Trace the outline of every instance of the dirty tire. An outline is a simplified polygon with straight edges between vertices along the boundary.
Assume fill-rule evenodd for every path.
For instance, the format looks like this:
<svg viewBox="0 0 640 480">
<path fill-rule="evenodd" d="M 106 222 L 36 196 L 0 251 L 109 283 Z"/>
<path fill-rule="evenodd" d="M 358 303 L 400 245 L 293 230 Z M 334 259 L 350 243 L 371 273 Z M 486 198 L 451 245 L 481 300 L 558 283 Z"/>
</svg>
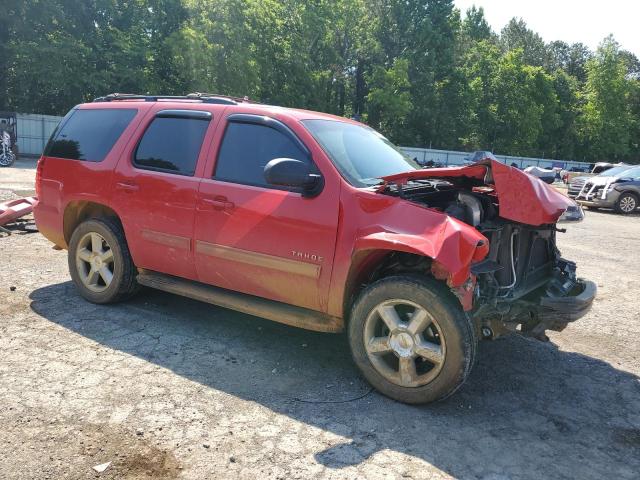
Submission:
<svg viewBox="0 0 640 480">
<path fill-rule="evenodd" d="M 93 303 L 100 304 L 116 303 L 130 298 L 138 292 L 140 287 L 136 280 L 137 269 L 132 260 L 122 227 L 117 220 L 110 218 L 94 218 L 81 223 L 74 231 L 69 243 L 68 262 L 70 274 L 81 295 L 87 300 Z M 109 286 L 104 291 L 98 292 L 93 291 L 86 287 L 80 277 L 76 262 L 76 254 L 80 240 L 87 234 L 93 232 L 98 233 L 108 244 L 113 254 L 113 278 Z"/>
<path fill-rule="evenodd" d="M 422 404 L 443 400 L 457 391 L 466 380 L 475 361 L 477 346 L 477 337 L 470 319 L 462 309 L 458 300 L 446 286 L 432 278 L 416 275 L 403 275 L 384 278 L 368 286 L 360 293 L 353 306 L 348 326 L 348 337 L 354 361 L 365 378 L 381 393 L 395 400 L 410 404 Z M 369 358 L 365 346 L 365 323 L 372 310 L 382 303 L 393 299 L 405 299 L 418 305 L 429 313 L 438 322 L 440 330 L 446 344 L 446 351 L 441 368 L 436 377 L 423 386 L 407 387 L 391 382 L 376 369 Z"/>
<path fill-rule="evenodd" d="M 620 195 L 615 205 L 615 212 L 622 214 L 628 214 L 632 213 L 636 211 L 638 207 L 638 197 L 632 193 L 627 192 Z"/>
</svg>

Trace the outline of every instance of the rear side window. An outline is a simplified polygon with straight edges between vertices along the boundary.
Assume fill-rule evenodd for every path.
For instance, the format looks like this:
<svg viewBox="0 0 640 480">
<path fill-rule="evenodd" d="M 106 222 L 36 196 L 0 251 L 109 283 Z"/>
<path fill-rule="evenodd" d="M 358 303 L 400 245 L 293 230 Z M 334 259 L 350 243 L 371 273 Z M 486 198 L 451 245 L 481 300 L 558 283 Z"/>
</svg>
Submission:
<svg viewBox="0 0 640 480">
<path fill-rule="evenodd" d="M 136 109 L 79 109 L 72 112 L 68 120 L 64 123 L 46 149 L 45 156 L 96 162 L 100 162 L 105 158 L 125 129 L 137 113 Z"/>
<path fill-rule="evenodd" d="M 258 124 L 230 122 L 227 127 L 217 160 L 215 179 L 250 185 L 274 187 L 266 183 L 264 176 L 264 167 L 270 161 L 277 158 L 289 158 L 309 162 L 308 156 L 286 135 L 270 127 Z"/>
<path fill-rule="evenodd" d="M 134 164 L 139 168 L 192 176 L 195 172 L 198 157 L 209 122 L 209 118 L 157 117 L 151 123 L 144 134 L 137 148 L 134 159 Z"/>
</svg>

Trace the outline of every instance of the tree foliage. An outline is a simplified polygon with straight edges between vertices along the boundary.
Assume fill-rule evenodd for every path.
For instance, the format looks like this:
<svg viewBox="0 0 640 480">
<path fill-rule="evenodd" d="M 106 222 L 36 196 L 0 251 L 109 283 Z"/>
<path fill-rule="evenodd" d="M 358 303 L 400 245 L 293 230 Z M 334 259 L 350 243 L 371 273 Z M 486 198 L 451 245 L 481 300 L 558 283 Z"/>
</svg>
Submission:
<svg viewBox="0 0 640 480">
<path fill-rule="evenodd" d="M 361 119 L 401 144 L 442 148 L 494 150 L 498 153 L 592 160 L 640 160 L 640 61 L 608 37 L 594 53 L 583 45 L 544 40 L 521 19 L 512 19 L 499 34 L 491 29 L 481 7 L 459 12 L 450 0 L 6 0 L 0 22 L 0 109 L 63 115 L 73 105 L 110 92 L 182 94 L 195 91 L 247 96 L 269 103 L 313 109 Z"/>
</svg>

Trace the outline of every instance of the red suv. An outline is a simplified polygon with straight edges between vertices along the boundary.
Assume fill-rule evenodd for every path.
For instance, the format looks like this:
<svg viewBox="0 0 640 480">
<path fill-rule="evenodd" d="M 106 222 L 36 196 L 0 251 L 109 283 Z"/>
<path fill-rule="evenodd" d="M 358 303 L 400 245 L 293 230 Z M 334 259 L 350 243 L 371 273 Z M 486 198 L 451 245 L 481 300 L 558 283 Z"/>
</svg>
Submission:
<svg viewBox="0 0 640 480">
<path fill-rule="evenodd" d="M 410 404 L 439 400 L 453 393 L 469 375 L 479 338 L 489 339 L 513 331 L 545 340 L 545 329 L 559 330 L 588 311 L 597 291 L 594 283 L 576 278 L 575 263 L 562 258 L 556 246 L 557 221 L 581 220 L 583 211 L 571 200 L 535 178 L 489 157 L 465 167 L 422 169 L 377 132 L 359 122 L 320 113 L 251 103 L 245 99 L 199 94 L 182 97 L 111 95 L 73 108 L 61 122 L 38 163 L 36 221 L 41 232 L 57 246 L 68 249 L 69 271 L 81 295 L 93 303 L 110 303 L 127 299 L 144 285 L 303 328 L 325 332 L 347 332 L 355 363 L 370 383 L 387 396 Z"/>
</svg>

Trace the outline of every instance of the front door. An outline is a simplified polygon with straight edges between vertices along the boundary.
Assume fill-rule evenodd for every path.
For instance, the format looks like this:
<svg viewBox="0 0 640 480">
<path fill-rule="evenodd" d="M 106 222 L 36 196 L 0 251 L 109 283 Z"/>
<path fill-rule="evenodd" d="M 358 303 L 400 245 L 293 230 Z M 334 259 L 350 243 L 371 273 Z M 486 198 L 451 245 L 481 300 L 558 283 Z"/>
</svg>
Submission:
<svg viewBox="0 0 640 480">
<path fill-rule="evenodd" d="M 196 279 L 192 242 L 198 186 L 204 165 L 205 151 L 201 152 L 211 119 L 211 112 L 188 110 L 166 110 L 158 106 L 145 120 L 141 137 L 136 145 L 129 146 L 129 152 L 120 159 L 114 176 L 112 201 L 123 222 L 133 260 L 138 267 L 191 279 Z"/>
<path fill-rule="evenodd" d="M 314 168 L 312 156 L 306 146 L 284 124 L 263 116 L 237 115 L 229 118 L 218 148 L 213 176 L 202 180 L 196 215 L 195 237 L 195 253 L 198 277 L 201 281 L 225 288 L 324 312 L 326 308 L 337 229 L 339 186 L 338 182 L 329 182 L 318 195 L 311 198 L 303 196 L 300 191 L 267 185 L 263 172 L 265 164 L 275 158 L 292 158 L 308 162 Z"/>
</svg>

